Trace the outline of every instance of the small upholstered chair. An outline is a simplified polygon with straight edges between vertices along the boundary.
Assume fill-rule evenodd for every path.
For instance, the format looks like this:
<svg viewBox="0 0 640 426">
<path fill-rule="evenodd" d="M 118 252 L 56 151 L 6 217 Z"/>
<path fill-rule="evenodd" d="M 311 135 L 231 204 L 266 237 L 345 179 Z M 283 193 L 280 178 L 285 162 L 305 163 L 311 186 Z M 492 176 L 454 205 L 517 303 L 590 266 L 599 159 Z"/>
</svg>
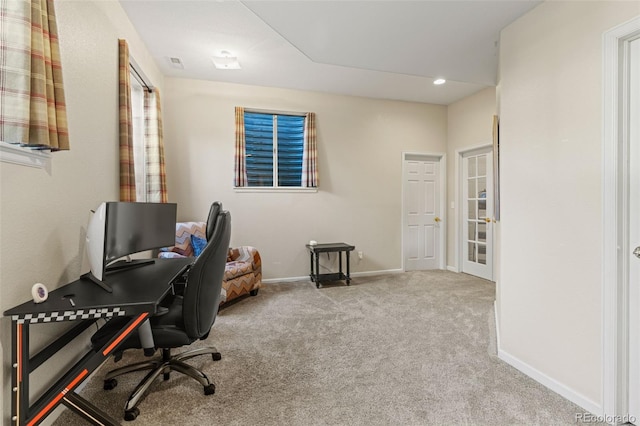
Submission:
<svg viewBox="0 0 640 426">
<path fill-rule="evenodd" d="M 125 420 L 133 420 L 140 414 L 137 406 L 147 389 L 159 375 L 163 374 L 164 380 L 168 380 L 170 371 L 176 371 L 192 377 L 203 386 L 205 395 L 209 395 L 215 393 L 215 386 L 204 373 L 188 364 L 184 361 L 197 355 L 210 354 L 215 361 L 221 359 L 220 353 L 213 347 L 192 350 L 172 356 L 171 349 L 189 345 L 199 339 L 207 338 L 218 311 L 223 277 L 230 239 L 231 221 L 229 212 L 222 211 L 213 205 L 210 212 L 209 222 L 214 224 L 211 228 L 211 234 L 207 244 L 187 273 L 186 285 L 182 296 L 176 294 L 166 304 L 166 311 L 149 319 L 155 347 L 161 349 L 162 354 L 160 358 L 126 366 L 107 373 L 104 379 L 104 389 L 111 389 L 118 384 L 114 377 L 134 371 L 151 370 L 132 392 L 125 406 Z M 119 321 L 128 321 L 128 318 L 114 318 L 96 332 L 92 338 L 94 347 L 101 347 L 122 325 Z M 142 347 L 139 336 L 135 333 L 120 346 L 122 350 Z"/>
</svg>

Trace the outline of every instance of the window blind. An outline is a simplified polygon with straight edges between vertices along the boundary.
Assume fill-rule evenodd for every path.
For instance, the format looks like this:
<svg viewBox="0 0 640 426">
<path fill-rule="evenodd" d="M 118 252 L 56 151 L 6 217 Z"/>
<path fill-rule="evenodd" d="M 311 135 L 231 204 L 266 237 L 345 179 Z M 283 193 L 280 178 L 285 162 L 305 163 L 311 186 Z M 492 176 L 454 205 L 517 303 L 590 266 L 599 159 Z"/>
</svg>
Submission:
<svg viewBox="0 0 640 426">
<path fill-rule="evenodd" d="M 304 142 L 304 130 L 305 116 L 300 116 L 245 112 L 244 116 L 246 160 L 246 169 L 248 186 L 275 186 L 298 187 L 302 185 L 302 166 Z M 273 180 L 277 178 L 277 185 Z"/>
</svg>

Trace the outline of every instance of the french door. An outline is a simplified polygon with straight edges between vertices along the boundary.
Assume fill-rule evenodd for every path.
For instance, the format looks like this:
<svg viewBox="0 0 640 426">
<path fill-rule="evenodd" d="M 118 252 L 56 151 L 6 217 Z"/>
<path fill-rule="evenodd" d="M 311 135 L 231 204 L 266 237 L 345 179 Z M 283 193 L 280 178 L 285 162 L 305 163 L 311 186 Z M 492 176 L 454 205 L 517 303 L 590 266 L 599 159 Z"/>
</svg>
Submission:
<svg viewBox="0 0 640 426">
<path fill-rule="evenodd" d="M 490 280 L 493 280 L 493 182 L 492 175 L 493 171 L 492 148 L 488 147 L 462 154 L 461 198 L 462 204 L 462 230 L 461 234 L 462 254 L 462 272 Z"/>
<path fill-rule="evenodd" d="M 629 79 L 629 107 L 631 120 L 629 120 L 629 227 L 630 234 L 628 259 L 629 269 L 629 407 L 629 416 L 634 419 L 633 424 L 640 425 L 640 120 L 637 119 L 640 115 L 640 38 L 629 43 L 630 68 Z"/>
</svg>

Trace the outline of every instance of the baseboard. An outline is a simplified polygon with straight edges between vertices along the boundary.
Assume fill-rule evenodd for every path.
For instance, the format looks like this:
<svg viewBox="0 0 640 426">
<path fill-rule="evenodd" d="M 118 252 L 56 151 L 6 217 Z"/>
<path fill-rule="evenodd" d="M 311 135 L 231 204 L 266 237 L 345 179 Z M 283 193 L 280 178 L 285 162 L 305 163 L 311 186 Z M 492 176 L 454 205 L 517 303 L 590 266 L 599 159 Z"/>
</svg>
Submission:
<svg viewBox="0 0 640 426">
<path fill-rule="evenodd" d="M 262 282 L 267 284 L 270 283 L 289 282 L 309 280 L 309 275 L 305 275 L 307 276 L 291 277 L 281 278 L 277 278 L 263 279 Z"/>
<path fill-rule="evenodd" d="M 362 272 L 358 272 L 350 273 L 351 277 L 361 277 L 372 276 L 388 274 L 397 274 L 402 273 L 405 271 L 401 269 L 390 269 L 388 270 L 368 271 Z"/>
<path fill-rule="evenodd" d="M 404 272 L 402 269 L 391 269 L 387 270 L 370 271 L 358 272 L 353 272 L 349 274 L 353 278 L 371 276 L 387 274 L 396 274 Z M 310 279 L 308 274 L 304 276 L 295 277 L 275 278 L 263 279 L 262 282 L 265 283 L 292 282 L 297 281 L 307 281 Z"/>
<path fill-rule="evenodd" d="M 497 300 L 495 300 L 494 303 L 494 316 L 496 335 L 496 345 L 498 353 L 500 352 L 500 346 L 501 348 L 500 341 L 500 328 L 498 318 L 498 313 Z"/>
<path fill-rule="evenodd" d="M 584 409 L 585 411 L 595 415 L 600 415 L 602 412 L 602 406 L 565 385 L 550 377 L 531 366 L 508 353 L 503 350 L 498 345 L 498 357 L 505 362 L 531 378 Z M 498 329 L 496 334 L 499 336 Z"/>
<path fill-rule="evenodd" d="M 447 265 L 446 269 L 449 271 L 453 272 L 458 273 L 460 272 L 457 267 L 453 266 Z"/>
</svg>

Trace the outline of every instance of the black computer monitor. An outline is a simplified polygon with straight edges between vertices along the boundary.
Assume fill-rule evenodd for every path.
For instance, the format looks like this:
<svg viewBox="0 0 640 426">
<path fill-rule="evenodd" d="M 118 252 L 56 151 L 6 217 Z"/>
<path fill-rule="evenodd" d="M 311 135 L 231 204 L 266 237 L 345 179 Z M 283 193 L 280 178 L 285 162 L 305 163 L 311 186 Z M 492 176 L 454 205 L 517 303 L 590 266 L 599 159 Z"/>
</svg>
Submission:
<svg viewBox="0 0 640 426">
<path fill-rule="evenodd" d="M 90 267 L 90 272 L 84 276 L 111 292 L 110 287 L 104 282 L 104 278 L 107 273 L 115 270 L 145 265 L 154 262 L 150 259 L 136 260 L 132 261 L 128 256 L 140 252 L 174 245 L 177 205 L 173 203 L 108 202 L 104 202 L 97 208 L 90 221 L 87 231 L 86 246 Z M 127 260 L 116 261 L 127 255 Z"/>
</svg>

